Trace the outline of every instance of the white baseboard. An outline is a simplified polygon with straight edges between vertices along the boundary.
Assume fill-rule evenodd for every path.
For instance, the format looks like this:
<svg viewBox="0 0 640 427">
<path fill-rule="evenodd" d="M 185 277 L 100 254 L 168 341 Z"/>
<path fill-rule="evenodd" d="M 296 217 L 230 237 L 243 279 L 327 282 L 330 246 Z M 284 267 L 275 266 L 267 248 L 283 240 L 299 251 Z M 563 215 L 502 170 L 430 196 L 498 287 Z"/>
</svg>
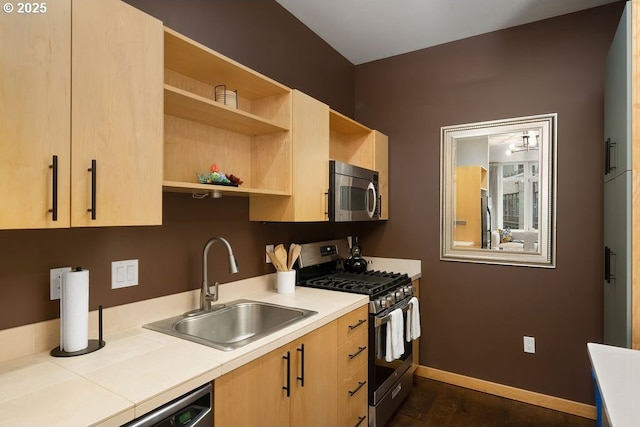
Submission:
<svg viewBox="0 0 640 427">
<path fill-rule="evenodd" d="M 543 394 L 487 381 L 441 370 L 419 365 L 414 374 L 415 375 L 490 394 L 511 399 L 538 406 L 559 411 L 586 418 L 596 420 L 596 410 L 595 406 Z"/>
</svg>

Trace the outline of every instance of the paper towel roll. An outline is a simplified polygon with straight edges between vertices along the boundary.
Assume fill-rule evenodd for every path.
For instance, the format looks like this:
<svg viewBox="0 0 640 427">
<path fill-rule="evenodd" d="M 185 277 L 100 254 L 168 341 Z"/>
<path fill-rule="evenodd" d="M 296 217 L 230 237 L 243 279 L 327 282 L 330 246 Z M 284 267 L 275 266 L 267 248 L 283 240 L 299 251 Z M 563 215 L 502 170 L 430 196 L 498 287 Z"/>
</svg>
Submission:
<svg viewBox="0 0 640 427">
<path fill-rule="evenodd" d="M 88 347 L 88 316 L 89 294 L 89 271 L 79 269 L 62 273 L 60 306 L 61 314 L 61 338 L 60 349 L 66 352 L 73 352 L 82 350 Z"/>
</svg>

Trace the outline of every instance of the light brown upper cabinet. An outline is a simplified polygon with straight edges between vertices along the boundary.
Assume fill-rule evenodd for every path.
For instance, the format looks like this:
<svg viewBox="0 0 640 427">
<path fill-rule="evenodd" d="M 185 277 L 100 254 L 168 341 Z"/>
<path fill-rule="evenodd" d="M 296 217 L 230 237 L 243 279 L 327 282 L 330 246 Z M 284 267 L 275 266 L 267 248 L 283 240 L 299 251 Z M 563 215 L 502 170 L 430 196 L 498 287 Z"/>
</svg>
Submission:
<svg viewBox="0 0 640 427">
<path fill-rule="evenodd" d="M 388 143 L 388 136 L 378 131 L 374 131 L 374 154 L 373 169 L 379 172 L 379 191 L 380 213 L 380 220 L 389 220 L 389 166 Z"/>
<path fill-rule="evenodd" d="M 162 26 L 159 21 L 118 0 L 60 1 L 47 4 L 47 12 L 26 17 L 7 13 L 3 18 L 3 34 L 10 42 L 0 51 L 0 113 L 5 124 L 0 130 L 0 194 L 3 204 L 0 214 L 0 229 L 55 228 L 74 226 L 135 225 L 161 224 L 162 205 Z"/>
<path fill-rule="evenodd" d="M 162 131 L 163 94 L 162 90 L 163 28 L 160 21 L 119 0 L 74 0 L 72 18 L 72 89 L 71 104 L 72 154 L 71 175 L 72 195 L 71 226 L 159 225 L 162 221 L 162 166 L 163 162 Z M 88 171 L 95 158 L 96 170 Z M 96 208 L 95 217 L 88 211 L 92 206 Z M 95 178 L 95 191 L 92 191 L 92 173 Z"/>
<path fill-rule="evenodd" d="M 291 197 L 270 197 L 259 195 L 252 195 L 250 203 L 250 221 L 313 222 L 328 221 L 329 160 L 336 160 L 380 172 L 379 177 L 383 219 L 388 219 L 388 138 L 382 133 L 374 131 L 339 113 L 330 109 L 327 105 L 299 91 L 294 89 L 292 107 L 292 143 L 293 157 L 292 172 L 293 180 Z"/>
<path fill-rule="evenodd" d="M 291 195 L 291 90 L 284 86 L 166 27 L 164 33 L 165 54 L 164 59 L 165 76 L 164 95 L 165 128 L 164 143 L 164 191 L 207 194 L 215 192 L 246 196 L 252 194 Z M 198 174 L 209 174 L 211 164 L 217 164 L 221 172 L 239 177 L 244 183 L 237 187 L 199 183 Z M 237 103 L 215 101 L 216 85 L 219 90 L 238 91 L 233 95 Z"/>
<path fill-rule="evenodd" d="M 328 221 L 328 215 L 327 197 L 329 178 L 329 106 L 299 91 L 293 90 L 292 122 L 293 144 L 293 162 L 292 166 L 293 186 L 292 197 L 277 197 L 253 195 L 250 201 L 250 221 L 300 221 Z"/>
<path fill-rule="evenodd" d="M 70 223 L 70 141 L 71 41 L 71 1 L 49 3 L 47 12 L 26 17 L 15 13 L 2 15 L 2 39 L 6 41 L 0 50 L 0 115 L 2 121 L 0 135 L 0 229 L 68 227 Z M 52 219 L 53 212 L 47 212 L 54 208 L 53 183 L 53 161 L 56 155 L 57 191 L 57 222 Z"/>
</svg>

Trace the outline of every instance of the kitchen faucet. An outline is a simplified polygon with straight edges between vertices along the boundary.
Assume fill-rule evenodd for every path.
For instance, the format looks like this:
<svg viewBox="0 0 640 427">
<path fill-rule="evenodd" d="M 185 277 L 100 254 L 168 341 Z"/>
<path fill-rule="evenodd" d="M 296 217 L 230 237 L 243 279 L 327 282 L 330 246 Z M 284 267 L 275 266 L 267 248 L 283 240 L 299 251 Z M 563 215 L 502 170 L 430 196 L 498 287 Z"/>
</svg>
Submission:
<svg viewBox="0 0 640 427">
<path fill-rule="evenodd" d="M 231 247 L 228 241 L 221 237 L 212 237 L 206 243 L 203 250 L 203 278 L 200 299 L 201 310 L 203 311 L 211 309 L 211 302 L 214 302 L 218 301 L 219 293 L 219 284 L 217 280 L 214 285 L 214 294 L 211 293 L 208 282 L 208 261 L 207 263 L 209 248 L 216 242 L 222 242 L 226 248 L 228 253 L 229 271 L 232 275 L 238 272 L 237 264 Z"/>
</svg>

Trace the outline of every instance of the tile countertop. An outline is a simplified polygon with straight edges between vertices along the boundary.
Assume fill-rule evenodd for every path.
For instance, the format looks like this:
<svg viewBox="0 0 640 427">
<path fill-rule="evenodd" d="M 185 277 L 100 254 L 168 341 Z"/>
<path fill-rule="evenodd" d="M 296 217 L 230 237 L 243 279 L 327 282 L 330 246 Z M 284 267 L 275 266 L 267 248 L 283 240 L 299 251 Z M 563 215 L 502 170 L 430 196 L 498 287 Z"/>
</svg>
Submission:
<svg viewBox="0 0 640 427">
<path fill-rule="evenodd" d="M 14 358 L 0 363 L 0 426 L 119 426 L 156 408 L 187 392 L 318 328 L 367 303 L 367 296 L 299 287 L 294 294 L 286 295 L 275 293 L 275 274 L 220 285 L 221 303 L 244 298 L 317 311 L 317 314 L 236 350 L 226 352 L 142 328 L 143 324 L 177 315 L 192 308 L 200 290 L 104 309 L 106 347 L 96 352 L 78 357 L 54 358 L 45 352 Z M 367 258 L 370 262 L 370 268 L 407 273 L 413 279 L 420 278 L 420 261 Z M 21 329 L 0 331 L 0 346 L 11 343 L 7 337 L 15 337 Z M 47 322 L 42 328 L 57 334 L 56 320 Z M 90 315 L 90 324 L 95 322 L 97 315 L 94 311 Z M 90 331 L 96 330 L 90 325 Z"/>
<path fill-rule="evenodd" d="M 640 425 L 640 382 L 640 351 L 624 348 L 592 343 L 588 343 L 588 351 L 601 395 L 603 404 L 603 417 L 608 417 L 609 425 L 613 427 L 628 427 Z"/>
</svg>

